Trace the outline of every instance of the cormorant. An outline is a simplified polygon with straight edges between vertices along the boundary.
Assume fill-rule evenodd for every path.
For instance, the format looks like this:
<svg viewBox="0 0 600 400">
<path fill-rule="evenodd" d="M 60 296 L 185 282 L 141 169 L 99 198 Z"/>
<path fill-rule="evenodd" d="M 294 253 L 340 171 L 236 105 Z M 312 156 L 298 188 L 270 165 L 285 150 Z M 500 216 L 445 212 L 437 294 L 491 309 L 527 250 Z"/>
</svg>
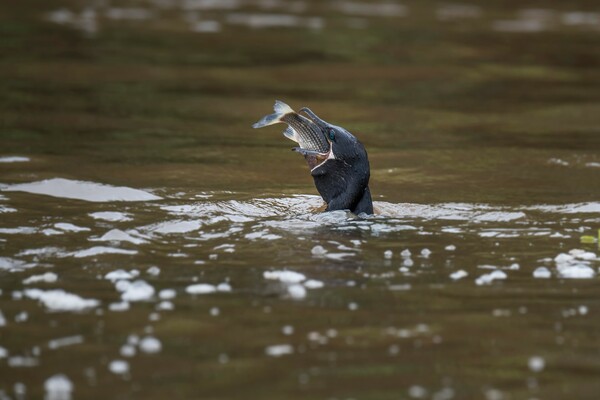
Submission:
<svg viewBox="0 0 600 400">
<path fill-rule="evenodd" d="M 276 101 L 274 107 L 275 113 L 266 116 L 252 126 L 258 128 L 278 123 L 285 123 L 289 126 L 282 134 L 301 145 L 292 149 L 302 154 L 307 162 L 314 180 L 316 188 L 327 205 L 326 211 L 343 210 L 349 210 L 357 215 L 362 213 L 373 214 L 372 199 L 368 185 L 370 176 L 370 168 L 367 153 L 364 147 L 357 138 L 345 129 L 328 123 L 320 118 L 306 106 L 299 111 L 307 116 L 297 113 L 286 104 L 280 101 Z"/>
</svg>

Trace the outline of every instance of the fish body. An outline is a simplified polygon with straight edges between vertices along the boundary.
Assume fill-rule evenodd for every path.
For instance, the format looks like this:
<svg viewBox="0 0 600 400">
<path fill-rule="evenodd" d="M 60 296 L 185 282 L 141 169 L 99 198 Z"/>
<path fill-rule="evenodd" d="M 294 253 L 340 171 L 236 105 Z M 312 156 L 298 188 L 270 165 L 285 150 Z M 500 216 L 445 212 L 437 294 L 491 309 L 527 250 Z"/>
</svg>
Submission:
<svg viewBox="0 0 600 400">
<path fill-rule="evenodd" d="M 323 131 L 316 123 L 305 117 L 297 113 L 288 105 L 280 101 L 276 101 L 274 107 L 275 113 L 266 116 L 252 126 L 255 128 L 259 128 L 279 123 L 284 123 L 289 126 L 284 130 L 283 135 L 289 139 L 298 143 L 302 150 L 313 151 L 319 153 L 327 153 L 330 149 L 330 145 Z"/>
</svg>

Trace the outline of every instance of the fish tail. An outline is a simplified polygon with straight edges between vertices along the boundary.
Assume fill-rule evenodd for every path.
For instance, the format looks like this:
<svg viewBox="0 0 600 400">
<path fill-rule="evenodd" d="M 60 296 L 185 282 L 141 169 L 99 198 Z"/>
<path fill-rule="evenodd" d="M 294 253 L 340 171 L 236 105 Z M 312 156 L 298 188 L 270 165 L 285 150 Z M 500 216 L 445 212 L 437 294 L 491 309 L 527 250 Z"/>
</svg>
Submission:
<svg viewBox="0 0 600 400">
<path fill-rule="evenodd" d="M 286 104 L 278 100 L 276 100 L 274 105 L 274 109 L 275 113 L 266 116 L 251 126 L 254 128 L 259 128 L 277 123 L 282 122 L 282 118 L 286 115 L 294 112 L 292 108 Z"/>
</svg>

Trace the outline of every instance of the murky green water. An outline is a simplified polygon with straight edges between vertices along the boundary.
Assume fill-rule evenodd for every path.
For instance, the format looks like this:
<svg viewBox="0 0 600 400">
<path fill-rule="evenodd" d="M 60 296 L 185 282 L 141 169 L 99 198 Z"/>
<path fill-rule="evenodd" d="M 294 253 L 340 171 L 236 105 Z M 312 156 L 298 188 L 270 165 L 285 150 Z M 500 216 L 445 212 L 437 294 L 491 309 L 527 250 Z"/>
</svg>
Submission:
<svg viewBox="0 0 600 400">
<path fill-rule="evenodd" d="M 262 399 L 596 399 L 600 390 L 600 264 L 598 243 L 581 243 L 581 236 L 597 236 L 600 225 L 600 12 L 595 2 L 488 2 L 484 5 L 435 2 L 261 1 L 248 0 L 69 1 L 31 1 L 0 5 L 0 399 L 70 398 L 135 399 L 249 398 Z M 276 98 L 296 107 L 309 106 L 322 117 L 355 133 L 369 150 L 376 215 L 361 220 L 342 212 L 324 213 L 304 162 L 276 127 L 256 131 L 249 126 L 270 110 Z"/>
</svg>

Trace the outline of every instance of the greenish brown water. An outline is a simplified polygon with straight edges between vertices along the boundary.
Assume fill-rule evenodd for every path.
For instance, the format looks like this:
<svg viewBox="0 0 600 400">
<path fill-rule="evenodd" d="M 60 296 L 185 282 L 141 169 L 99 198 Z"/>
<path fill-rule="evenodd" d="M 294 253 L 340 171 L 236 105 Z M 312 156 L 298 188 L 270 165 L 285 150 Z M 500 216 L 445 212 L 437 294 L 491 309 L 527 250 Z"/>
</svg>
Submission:
<svg viewBox="0 0 600 400">
<path fill-rule="evenodd" d="M 598 243 L 581 243 L 581 236 L 597 236 L 600 228 L 600 10 L 595 2 L 521 1 L 454 4 L 441 2 L 225 1 L 27 1 L 0 5 L 0 399 L 70 398 L 55 375 L 64 374 L 72 386 L 71 398 L 132 399 L 410 399 L 596 399 L 600 390 L 600 264 Z M 297 109 L 307 105 L 325 119 L 353 132 L 369 150 L 376 216 L 360 219 L 342 212 L 319 213 L 320 202 L 305 164 L 276 127 L 253 131 L 251 124 L 270 111 L 276 98 Z M 293 271 L 302 275 L 282 275 L 293 283 L 273 279 L 276 271 Z M 120 284 L 106 277 L 121 269 Z"/>
</svg>

